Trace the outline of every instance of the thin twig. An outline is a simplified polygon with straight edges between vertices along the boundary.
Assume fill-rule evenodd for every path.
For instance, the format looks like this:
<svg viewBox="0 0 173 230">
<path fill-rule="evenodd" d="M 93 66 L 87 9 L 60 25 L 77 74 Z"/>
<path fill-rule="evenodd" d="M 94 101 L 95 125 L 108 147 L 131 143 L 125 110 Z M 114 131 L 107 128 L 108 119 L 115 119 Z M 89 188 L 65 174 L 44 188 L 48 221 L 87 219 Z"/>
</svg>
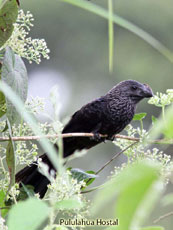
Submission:
<svg viewBox="0 0 173 230">
<path fill-rule="evenodd" d="M 95 191 L 102 188 L 103 187 L 103 183 L 102 185 L 97 186 L 87 190 L 81 191 L 81 194 L 88 193 Z M 90 179 L 89 178 L 89 180 L 90 180 Z"/>
<path fill-rule="evenodd" d="M 154 224 L 164 219 L 173 215 L 173 211 L 168 213 L 167 213 L 162 216 L 161 216 L 157 219 L 153 221 Z"/>
<path fill-rule="evenodd" d="M 10 138 L 14 141 L 26 141 L 35 140 L 39 140 L 43 138 L 57 138 L 61 137 L 61 138 L 78 137 L 92 137 L 95 135 L 92 133 L 66 133 L 62 134 L 55 134 L 51 135 L 37 136 L 17 136 Z M 118 135 L 120 134 L 116 135 L 115 134 L 114 138 L 119 139 L 124 139 L 135 142 L 139 142 L 141 140 L 140 138 L 132 137 L 124 135 Z M 159 139 L 157 140 L 153 140 L 149 141 L 149 143 L 158 144 L 173 144 L 173 139 Z M 9 138 L 7 137 L 0 137 L 0 142 L 7 141 L 9 141 Z M 107 136 L 108 135 L 104 135 L 100 134 L 100 137 L 102 137 L 106 138 Z"/>
<path fill-rule="evenodd" d="M 131 144 L 124 149 L 117 153 L 107 162 L 95 173 L 97 175 L 98 174 L 108 165 L 115 159 L 128 149 L 134 145 L 138 143 L 136 142 L 135 142 Z"/>
<path fill-rule="evenodd" d="M 133 143 L 128 146 L 124 149 L 117 153 L 107 162 L 94 174 L 96 175 L 98 174 L 108 165 L 115 159 L 128 149 L 134 145 L 138 143 L 137 141 Z M 82 192 L 83 193 L 87 193 L 91 191 L 93 191 L 92 188 L 91 190 L 87 190 Z M 92 178 L 91 178 L 89 179 L 88 179 L 87 183 L 91 181 L 89 180 L 92 180 Z M 96 189 L 93 190 L 96 190 L 97 188 L 96 186 Z"/>
</svg>

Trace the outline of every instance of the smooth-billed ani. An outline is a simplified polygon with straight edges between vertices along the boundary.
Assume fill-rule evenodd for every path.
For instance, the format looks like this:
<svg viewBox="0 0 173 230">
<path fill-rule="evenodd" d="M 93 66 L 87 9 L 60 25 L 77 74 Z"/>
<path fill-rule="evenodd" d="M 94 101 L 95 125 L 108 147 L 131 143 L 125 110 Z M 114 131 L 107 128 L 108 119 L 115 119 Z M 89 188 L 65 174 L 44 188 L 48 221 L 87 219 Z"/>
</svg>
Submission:
<svg viewBox="0 0 173 230">
<path fill-rule="evenodd" d="M 70 120 L 64 128 L 62 133 L 66 133 L 85 132 L 94 134 L 95 138 L 81 137 L 71 137 L 63 139 L 64 158 L 72 154 L 77 150 L 88 149 L 96 145 L 105 140 L 104 138 L 98 138 L 98 134 L 106 134 L 108 135 L 107 139 L 111 139 L 114 135 L 122 131 L 131 121 L 135 113 L 137 103 L 144 98 L 148 98 L 153 96 L 152 90 L 147 84 L 143 84 L 133 80 L 127 80 L 121 82 L 112 88 L 106 95 L 102 96 L 83 106 L 81 109 L 74 113 Z M 40 197 L 43 197 L 47 190 L 47 186 L 50 182 L 47 178 L 38 172 L 36 164 L 32 164 L 19 171 L 16 175 L 16 182 L 20 182 L 34 186 L 34 191 L 40 194 Z M 47 164 L 49 168 L 55 170 L 53 166 L 45 153 L 41 157 L 43 162 Z"/>
</svg>

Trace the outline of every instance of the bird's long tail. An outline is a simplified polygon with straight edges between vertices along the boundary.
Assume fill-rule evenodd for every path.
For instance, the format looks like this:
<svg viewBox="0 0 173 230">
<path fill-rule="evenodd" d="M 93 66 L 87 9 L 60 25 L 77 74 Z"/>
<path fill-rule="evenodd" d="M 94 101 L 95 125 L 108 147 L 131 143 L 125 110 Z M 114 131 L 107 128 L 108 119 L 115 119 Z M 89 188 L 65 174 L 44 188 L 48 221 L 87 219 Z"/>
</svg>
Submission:
<svg viewBox="0 0 173 230">
<path fill-rule="evenodd" d="M 46 177 L 43 175 L 38 171 L 38 167 L 36 163 L 36 161 L 29 166 L 27 166 L 16 174 L 16 181 L 17 183 L 21 182 L 26 185 L 31 185 L 34 187 L 34 191 L 35 193 L 39 193 L 41 199 L 42 198 L 43 198 L 47 190 L 47 186 L 50 182 L 47 177 Z M 43 154 L 41 157 L 43 163 L 47 164 L 48 165 L 50 169 L 54 169 L 53 165 L 51 163 L 46 154 Z"/>
<path fill-rule="evenodd" d="M 19 183 L 21 182 L 26 185 L 32 185 L 34 188 L 34 192 L 39 194 L 41 198 L 44 197 L 45 194 L 47 190 L 47 186 L 50 182 L 47 177 L 46 177 L 39 172 L 38 169 L 38 168 L 36 161 L 29 166 L 27 166 L 16 174 L 16 182 Z M 90 148 L 99 143 L 99 142 L 93 140 L 92 142 L 89 138 L 85 138 L 81 137 L 83 138 L 66 138 L 63 142 L 64 157 L 67 157 L 75 152 L 75 150 L 81 150 L 87 147 L 88 148 Z M 55 169 L 49 159 L 46 154 L 44 154 L 39 157 L 41 158 L 43 163 L 47 164 L 49 168 L 49 170 L 55 170 Z M 58 151 L 58 147 L 56 146 L 57 151 Z"/>
</svg>

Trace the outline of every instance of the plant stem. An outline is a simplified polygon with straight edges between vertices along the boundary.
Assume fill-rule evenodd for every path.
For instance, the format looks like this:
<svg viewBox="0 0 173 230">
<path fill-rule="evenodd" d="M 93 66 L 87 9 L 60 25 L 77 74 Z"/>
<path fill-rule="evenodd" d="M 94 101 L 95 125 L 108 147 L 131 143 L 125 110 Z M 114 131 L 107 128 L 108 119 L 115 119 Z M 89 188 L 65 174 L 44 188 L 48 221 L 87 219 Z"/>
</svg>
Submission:
<svg viewBox="0 0 173 230">
<path fill-rule="evenodd" d="M 153 221 L 154 224 L 160 221 L 161 220 L 162 220 L 173 215 L 173 211 L 171 212 L 164 214 L 166 215 L 161 216 L 157 219 Z"/>
<path fill-rule="evenodd" d="M 163 104 L 162 109 L 162 115 L 164 122 L 165 120 L 165 106 Z"/>
<path fill-rule="evenodd" d="M 138 143 L 136 142 L 135 142 L 131 144 L 124 149 L 117 153 L 107 162 L 96 172 L 96 176 L 98 174 L 108 165 L 115 159 L 128 149 L 134 145 Z"/>
<path fill-rule="evenodd" d="M 23 133 L 22 131 L 24 130 L 22 130 L 23 128 L 23 123 L 24 121 L 22 117 L 21 120 L 20 127 L 19 134 L 21 137 Z"/>
<path fill-rule="evenodd" d="M 141 118 L 140 122 L 141 128 L 141 134 L 142 136 L 143 126 L 143 120 Z"/>
<path fill-rule="evenodd" d="M 108 0 L 108 8 L 109 12 L 108 27 L 109 43 L 109 72 L 112 72 L 113 68 L 113 54 L 114 50 L 113 52 L 114 48 L 114 32 L 113 17 L 113 4 L 112 0 Z"/>
</svg>

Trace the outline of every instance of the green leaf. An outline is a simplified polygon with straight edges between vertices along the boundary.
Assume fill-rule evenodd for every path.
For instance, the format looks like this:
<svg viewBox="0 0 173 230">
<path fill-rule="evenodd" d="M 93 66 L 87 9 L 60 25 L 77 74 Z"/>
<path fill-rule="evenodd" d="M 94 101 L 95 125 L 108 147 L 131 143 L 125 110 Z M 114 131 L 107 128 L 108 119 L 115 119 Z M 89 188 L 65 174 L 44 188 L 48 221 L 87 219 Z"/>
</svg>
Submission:
<svg viewBox="0 0 173 230">
<path fill-rule="evenodd" d="M 158 51 L 170 61 L 173 62 L 173 53 L 166 47 L 163 44 L 153 37 L 148 33 L 129 21 L 121 17 L 114 13 L 112 19 L 113 22 L 122 27 L 130 31 L 135 34 L 141 38 L 149 44 Z M 63 0 L 63 1 L 81 8 L 89 11 L 106 19 L 109 19 L 109 12 L 105 9 L 93 3 L 88 1 L 74 0 Z"/>
<path fill-rule="evenodd" d="M 170 144 L 173 143 L 171 140 L 173 137 L 173 124 L 172 119 L 173 109 L 173 105 L 169 106 L 165 111 L 165 113 L 164 120 L 162 116 L 160 116 L 158 120 L 155 122 L 153 127 L 150 133 L 150 139 L 154 140 L 155 139 L 162 133 L 164 133 L 165 137 L 170 139 Z"/>
<path fill-rule="evenodd" d="M 159 199 L 161 195 L 161 193 L 163 189 L 163 183 L 159 180 L 159 176 L 160 175 L 155 172 L 155 167 L 151 167 L 150 165 L 144 164 L 140 164 L 135 167 L 135 172 L 133 173 L 139 174 L 139 170 L 143 171 L 140 173 L 139 177 L 134 178 L 134 180 L 125 188 L 121 191 L 118 197 L 116 209 L 116 214 L 119 220 L 119 225 L 117 229 L 136 229 L 140 227 L 146 219 L 153 209 L 155 204 Z M 132 177 L 131 172 L 134 170 L 130 171 L 129 169 L 129 177 Z M 126 209 L 123 208 L 126 207 Z M 126 180 L 128 179 L 127 177 Z"/>
<path fill-rule="evenodd" d="M 5 217 L 9 210 L 8 207 L 6 209 L 5 201 L 4 203 L 6 195 L 2 189 L 0 192 L 0 208 L 4 208 L 2 209 L 1 209 L 0 213 L 3 218 Z"/>
<path fill-rule="evenodd" d="M 164 228 L 160 226 L 150 226 L 148 227 L 140 228 L 140 230 L 164 230 Z"/>
<path fill-rule="evenodd" d="M 56 230 L 69 230 L 69 229 L 63 226 L 58 226 L 60 227 L 56 227 Z"/>
<path fill-rule="evenodd" d="M 10 37 L 12 33 L 14 28 L 13 24 L 14 24 L 17 18 L 18 12 L 18 5 L 16 0 L 5 0 L 7 1 L 2 1 L 0 5 L 0 46 L 1 48 Z"/>
<path fill-rule="evenodd" d="M 18 202 L 20 200 L 25 200 L 29 197 L 33 197 L 35 195 L 34 191 L 34 187 L 31 185 L 25 185 L 21 182 L 22 187 L 20 188 L 20 192 L 18 197 L 17 198 Z"/>
<path fill-rule="evenodd" d="M 2 67 L 2 72 L 1 76 L 2 80 L 8 84 L 21 99 L 24 103 L 26 99 L 27 98 L 28 82 L 27 71 L 24 63 L 20 57 L 20 56 L 14 54 L 14 52 L 8 47 L 7 46 L 6 50 Z M 7 112 L 6 114 L 9 120 L 11 125 L 18 119 L 19 119 L 19 116 L 13 104 L 7 99 L 6 100 L 7 108 Z"/>
<path fill-rule="evenodd" d="M 18 203 L 12 207 L 9 213 L 7 222 L 8 230 L 27 230 L 31 229 L 33 230 L 37 230 L 40 225 L 45 221 L 49 214 L 50 210 L 50 209 L 46 203 L 42 201 L 35 198 L 30 198 L 30 199 Z"/>
<path fill-rule="evenodd" d="M 117 203 L 116 208 L 116 216 L 119 220 L 120 224 L 117 229 L 136 229 L 140 227 L 143 222 L 151 212 L 154 205 L 159 198 L 163 189 L 163 184 L 160 180 L 159 172 L 160 170 L 160 165 L 147 161 L 142 161 L 126 168 L 108 182 L 107 182 L 102 190 L 98 192 L 92 210 L 94 213 L 101 209 L 102 206 L 109 202 L 118 195 Z"/>
<path fill-rule="evenodd" d="M 6 159 L 7 165 L 9 169 L 10 174 L 14 172 L 15 163 L 14 152 L 13 144 L 11 140 L 10 140 L 7 146 L 6 153 Z"/>
<path fill-rule="evenodd" d="M 55 206 L 56 209 L 64 210 L 79 209 L 83 207 L 85 205 L 76 199 L 69 199 L 67 200 L 63 200 L 56 203 Z"/>
<path fill-rule="evenodd" d="M 165 116 L 165 121 L 164 119 L 163 124 L 164 126 L 162 131 L 165 136 L 165 137 L 169 138 L 173 138 L 173 125 L 172 118 L 167 116 Z"/>
<path fill-rule="evenodd" d="M 113 19 L 112 21 L 113 17 L 113 4 L 112 0 L 108 0 L 109 17 L 108 22 L 109 38 L 109 72 L 112 72 L 113 70 L 113 62 L 114 46 L 114 30 Z"/>
<path fill-rule="evenodd" d="M 145 118 L 147 114 L 148 113 L 136 113 L 133 118 L 134 121 L 139 120 L 139 121 Z"/>
<path fill-rule="evenodd" d="M 6 102 L 4 94 L 1 92 L 0 93 L 0 117 L 2 117 L 6 112 L 6 108 L 4 108 L 4 106 Z M 3 109 L 2 110 L 2 108 L 3 108 Z"/>
<path fill-rule="evenodd" d="M 94 178 L 94 179 L 98 177 L 99 176 L 92 173 L 89 173 L 85 172 L 82 170 L 77 168 L 73 168 L 72 170 L 71 168 L 71 173 L 73 178 L 74 178 L 75 180 L 76 178 L 79 183 L 80 181 L 92 178 Z"/>
<path fill-rule="evenodd" d="M 3 130 L 0 132 L 5 132 L 8 128 L 8 124 L 6 120 L 5 126 Z"/>
<path fill-rule="evenodd" d="M 5 104 L 6 102 L 4 94 L 1 92 L 0 93 L 0 117 L 1 117 L 6 113 L 6 109 Z M 2 63 L 4 56 L 4 52 L 5 54 L 4 49 L 0 51 L 0 81 L 1 79 L 1 73 Z"/>
<path fill-rule="evenodd" d="M 10 124 L 7 120 L 8 126 L 9 131 L 10 139 L 7 146 L 6 153 L 6 160 L 9 172 L 10 178 L 10 182 L 8 190 L 9 191 L 11 187 L 15 184 L 15 174 L 16 170 L 15 159 L 15 149 L 14 144 L 11 138 L 12 138 L 12 133 Z"/>
<path fill-rule="evenodd" d="M 152 125 L 154 125 L 157 121 L 158 119 L 156 117 L 152 115 Z"/>
<path fill-rule="evenodd" d="M 85 180 L 86 184 L 86 187 L 93 183 L 96 178 L 96 177 L 88 179 Z M 94 171 L 86 171 L 86 173 L 92 175 L 90 174 L 97 176 L 98 177 L 98 175 L 96 175 Z"/>
</svg>

